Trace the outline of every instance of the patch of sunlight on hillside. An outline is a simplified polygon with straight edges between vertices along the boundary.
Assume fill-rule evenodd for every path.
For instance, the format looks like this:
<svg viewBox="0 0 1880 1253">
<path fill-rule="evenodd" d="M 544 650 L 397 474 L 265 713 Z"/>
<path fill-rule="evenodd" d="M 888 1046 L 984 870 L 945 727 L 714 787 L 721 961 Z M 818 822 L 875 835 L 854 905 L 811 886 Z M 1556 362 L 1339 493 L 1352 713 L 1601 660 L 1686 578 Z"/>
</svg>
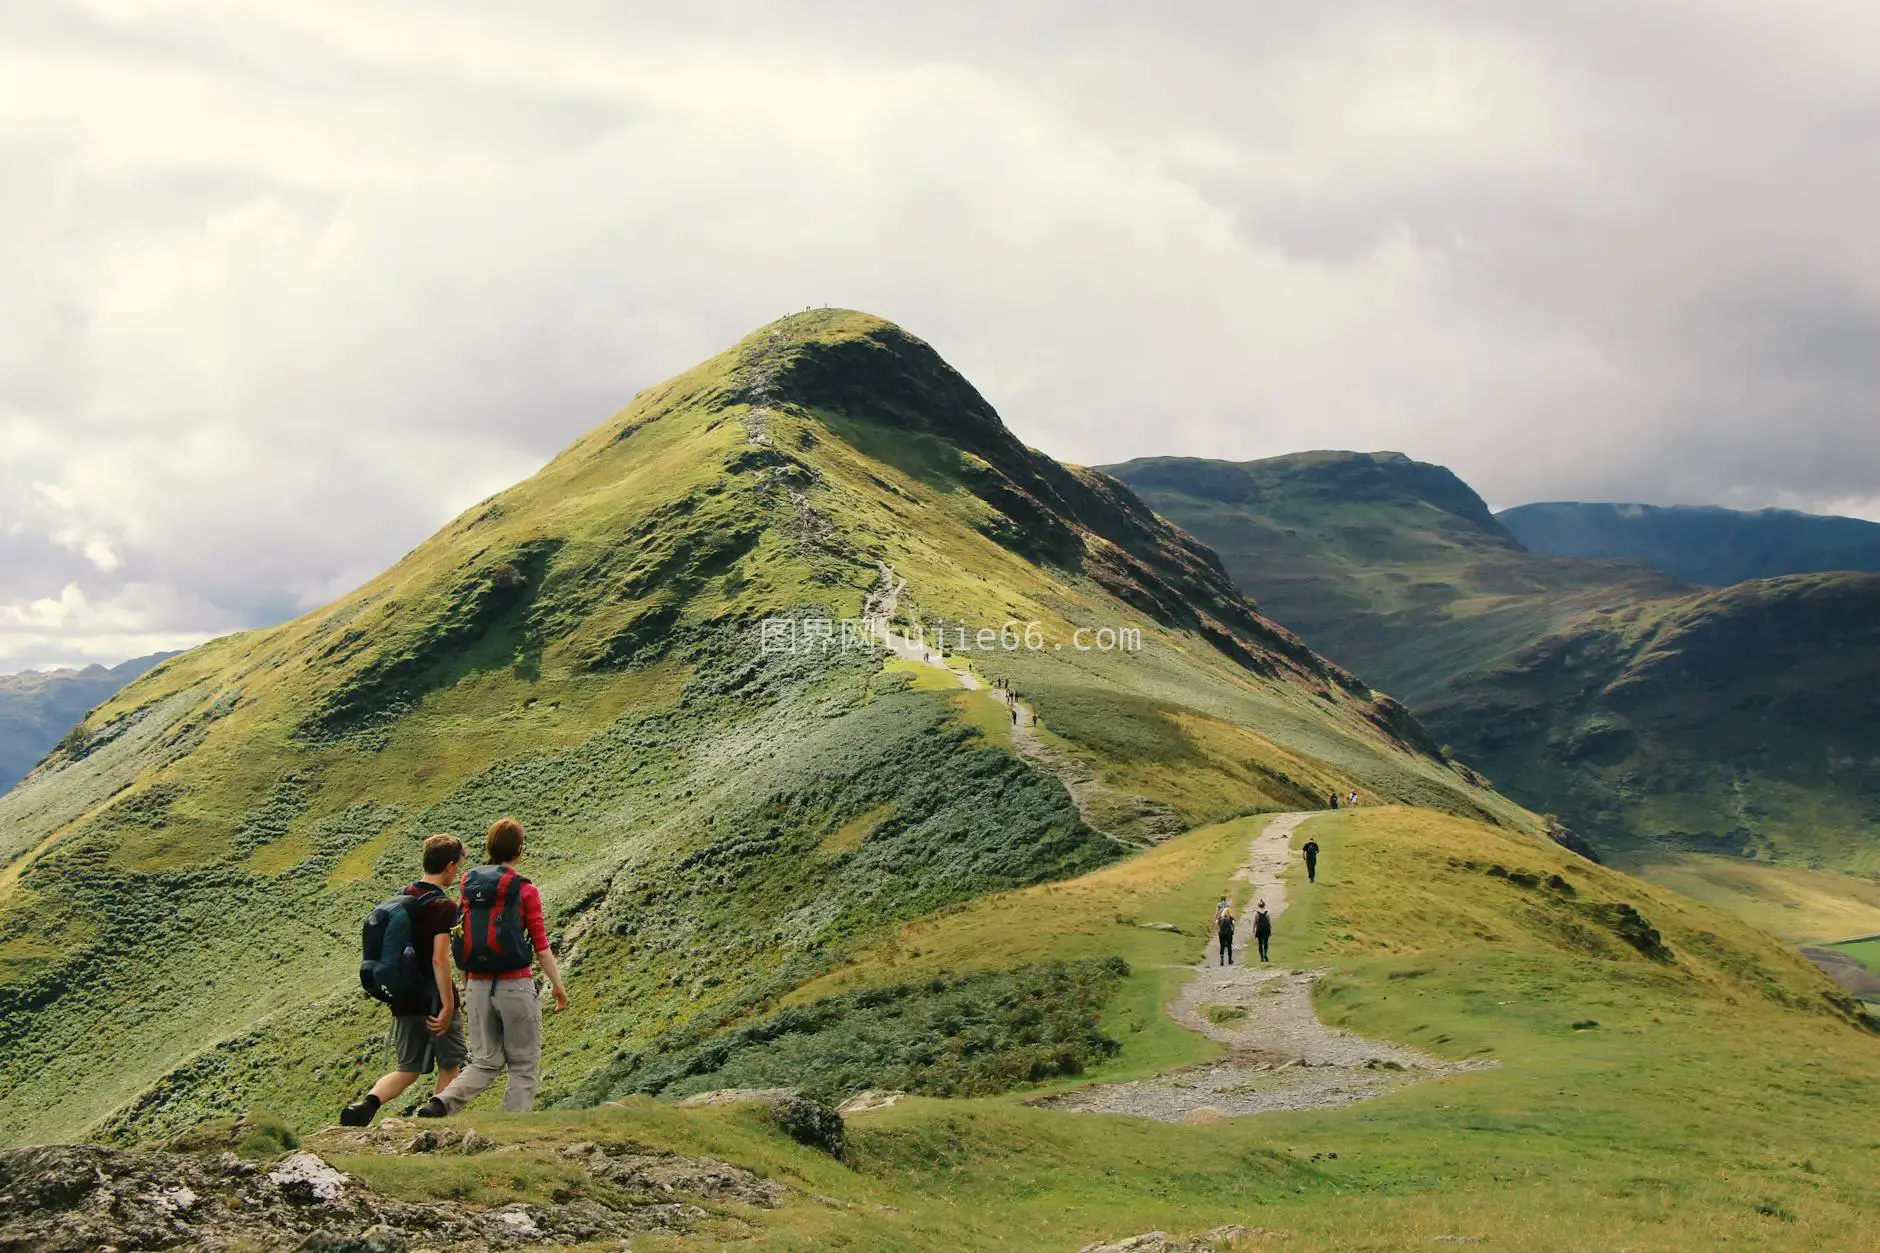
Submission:
<svg viewBox="0 0 1880 1253">
<path fill-rule="evenodd" d="M 1631 868 L 1638 876 L 1715 907 L 1786 942 L 1812 943 L 1880 932 L 1880 881 L 1832 871 L 1769 864 L 1708 854 L 1679 853 Z"/>
</svg>

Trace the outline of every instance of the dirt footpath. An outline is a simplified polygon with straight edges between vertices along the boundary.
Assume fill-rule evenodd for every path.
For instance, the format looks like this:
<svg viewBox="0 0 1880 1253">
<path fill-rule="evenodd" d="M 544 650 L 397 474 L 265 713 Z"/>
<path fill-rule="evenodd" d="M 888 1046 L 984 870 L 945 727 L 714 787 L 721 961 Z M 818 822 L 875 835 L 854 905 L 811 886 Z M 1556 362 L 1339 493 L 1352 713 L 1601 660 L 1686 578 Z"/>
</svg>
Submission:
<svg viewBox="0 0 1880 1253">
<path fill-rule="evenodd" d="M 1311 1005 L 1311 987 L 1324 973 L 1259 963 L 1252 930 L 1256 903 L 1264 899 L 1278 935 L 1282 931 L 1287 891 L 1280 877 L 1291 855 L 1291 834 L 1313 813 L 1292 813 L 1272 817 L 1251 844 L 1248 859 L 1233 878 L 1250 886 L 1236 929 L 1236 958 L 1250 963 L 1220 967 L 1217 942 L 1210 937 L 1203 962 L 1166 1011 L 1177 1022 L 1230 1048 L 1229 1056 L 1128 1083 L 1090 1086 L 1039 1101 L 1040 1105 L 1079 1112 L 1126 1114 L 1168 1121 L 1200 1121 L 1272 1111 L 1335 1107 L 1376 1096 L 1419 1079 L 1494 1067 L 1495 1061 L 1448 1063 L 1403 1046 L 1378 1042 L 1321 1024 Z"/>
</svg>

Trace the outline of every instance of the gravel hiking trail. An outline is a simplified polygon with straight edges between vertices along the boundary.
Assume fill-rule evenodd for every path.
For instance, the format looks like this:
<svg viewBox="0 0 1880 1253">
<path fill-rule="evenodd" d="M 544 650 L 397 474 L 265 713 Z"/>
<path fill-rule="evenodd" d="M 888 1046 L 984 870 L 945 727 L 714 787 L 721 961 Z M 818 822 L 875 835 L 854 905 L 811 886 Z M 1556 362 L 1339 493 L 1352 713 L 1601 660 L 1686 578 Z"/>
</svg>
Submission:
<svg viewBox="0 0 1880 1253">
<path fill-rule="evenodd" d="M 1326 972 L 1297 970 L 1258 960 L 1252 925 L 1257 903 L 1263 899 L 1274 922 L 1276 944 L 1283 943 L 1287 890 L 1280 876 L 1291 856 L 1290 836 L 1313 813 L 1288 813 L 1271 818 L 1251 843 L 1248 860 L 1232 877 L 1248 887 L 1236 928 L 1235 965 L 1218 965 L 1218 942 L 1210 935 L 1202 964 L 1165 1011 L 1179 1024 L 1230 1048 L 1228 1056 L 1127 1083 L 1092 1085 L 1036 1101 L 1041 1106 L 1077 1112 L 1121 1114 L 1174 1122 L 1198 1122 L 1265 1112 L 1336 1107 L 1377 1096 L 1419 1079 L 1491 1068 L 1495 1061 L 1445 1062 L 1404 1046 L 1374 1041 L 1320 1023 L 1311 1004 L 1311 987 Z"/>
<path fill-rule="evenodd" d="M 1107 829 L 1102 814 L 1112 795 L 1085 763 L 1039 736 L 1039 723 L 1034 707 L 1008 690 L 998 689 L 995 694 L 1013 714 L 1011 730 L 1015 751 L 1032 765 L 1061 780 L 1084 822 L 1098 833 L 1131 850 L 1145 847 L 1147 842 L 1127 840 Z M 967 667 L 954 665 L 921 639 L 894 632 L 891 623 L 900 596 L 908 582 L 884 562 L 879 565 L 881 581 L 865 600 L 862 616 L 875 636 L 895 657 L 928 665 L 948 673 L 965 691 L 985 690 L 986 684 Z M 1164 836 L 1173 833 L 1164 822 L 1157 834 Z"/>
</svg>

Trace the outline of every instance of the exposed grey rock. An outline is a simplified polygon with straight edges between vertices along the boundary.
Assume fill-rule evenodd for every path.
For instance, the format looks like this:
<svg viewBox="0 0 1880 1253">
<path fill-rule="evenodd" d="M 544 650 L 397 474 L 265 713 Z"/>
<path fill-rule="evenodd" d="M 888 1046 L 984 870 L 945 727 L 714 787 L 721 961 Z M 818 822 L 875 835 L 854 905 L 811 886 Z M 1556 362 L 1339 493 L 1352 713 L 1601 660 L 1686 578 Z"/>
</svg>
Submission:
<svg viewBox="0 0 1880 1253">
<path fill-rule="evenodd" d="M 1142 1233 L 1112 1242 L 1087 1245 L 1078 1253 L 1213 1253 L 1250 1238 L 1287 1239 L 1290 1235 L 1286 1231 L 1264 1227 L 1249 1228 L 1234 1224 L 1219 1227 L 1191 1237 L 1176 1237 L 1160 1231 Z"/>
<path fill-rule="evenodd" d="M 720 1089 L 693 1095 L 680 1101 L 681 1108 L 746 1103 L 762 1105 L 776 1125 L 800 1143 L 823 1150 L 838 1159 L 843 1158 L 846 1142 L 846 1131 L 840 1114 L 832 1107 L 790 1088 Z"/>
<path fill-rule="evenodd" d="M 767 1103 L 798 1096 L 796 1088 L 735 1088 L 719 1089 L 698 1093 L 680 1100 L 677 1104 L 682 1108 L 688 1108 L 759 1102 Z"/>
<path fill-rule="evenodd" d="M 737 1167 L 710 1158 L 692 1158 L 640 1148 L 606 1149 L 591 1142 L 580 1142 L 562 1149 L 562 1156 L 580 1162 L 588 1176 L 604 1180 L 634 1194 L 661 1197 L 688 1195 L 710 1200 L 739 1202 L 765 1208 L 779 1207 L 788 1191 L 784 1186 Z"/>
<path fill-rule="evenodd" d="M 708 1215 L 689 1198 L 719 1196 L 773 1205 L 780 1202 L 785 1189 L 724 1164 L 663 1156 L 650 1176 L 666 1182 L 645 1200 L 605 1205 L 584 1198 L 550 1205 L 512 1205 L 490 1212 L 456 1204 L 411 1203 L 377 1196 L 313 1152 L 302 1150 L 260 1169 L 226 1152 L 129 1151 L 90 1145 L 30 1147 L 0 1152 L 0 1253 L 94 1253 L 99 1249 L 140 1250 L 190 1249 L 214 1253 L 302 1250 L 312 1253 L 403 1253 L 410 1250 L 503 1250 L 623 1239 L 640 1232 L 684 1232 Z M 395 1128 L 387 1138 L 395 1145 L 410 1141 L 410 1132 Z"/>
<path fill-rule="evenodd" d="M 885 1092 L 870 1089 L 856 1094 L 844 1101 L 836 1107 L 836 1112 L 844 1117 L 891 1106 L 902 1100 L 908 1094 L 901 1092 Z"/>
</svg>

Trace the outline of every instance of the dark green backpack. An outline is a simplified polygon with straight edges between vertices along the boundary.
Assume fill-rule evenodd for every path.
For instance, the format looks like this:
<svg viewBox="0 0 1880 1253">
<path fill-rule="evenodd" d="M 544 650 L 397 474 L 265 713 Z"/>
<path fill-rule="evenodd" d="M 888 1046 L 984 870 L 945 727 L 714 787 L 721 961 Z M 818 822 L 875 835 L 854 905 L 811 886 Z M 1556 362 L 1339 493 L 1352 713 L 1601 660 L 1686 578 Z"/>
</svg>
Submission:
<svg viewBox="0 0 1880 1253">
<path fill-rule="evenodd" d="M 360 967 L 360 982 L 367 994 L 387 1004 L 395 1004 L 420 998 L 429 984 L 431 975 L 428 954 L 417 953 L 415 945 L 416 929 L 414 911 L 432 900 L 439 892 L 435 888 L 430 892 L 415 895 L 405 892 L 375 907 L 367 916 L 362 931 L 362 959 Z"/>
</svg>

